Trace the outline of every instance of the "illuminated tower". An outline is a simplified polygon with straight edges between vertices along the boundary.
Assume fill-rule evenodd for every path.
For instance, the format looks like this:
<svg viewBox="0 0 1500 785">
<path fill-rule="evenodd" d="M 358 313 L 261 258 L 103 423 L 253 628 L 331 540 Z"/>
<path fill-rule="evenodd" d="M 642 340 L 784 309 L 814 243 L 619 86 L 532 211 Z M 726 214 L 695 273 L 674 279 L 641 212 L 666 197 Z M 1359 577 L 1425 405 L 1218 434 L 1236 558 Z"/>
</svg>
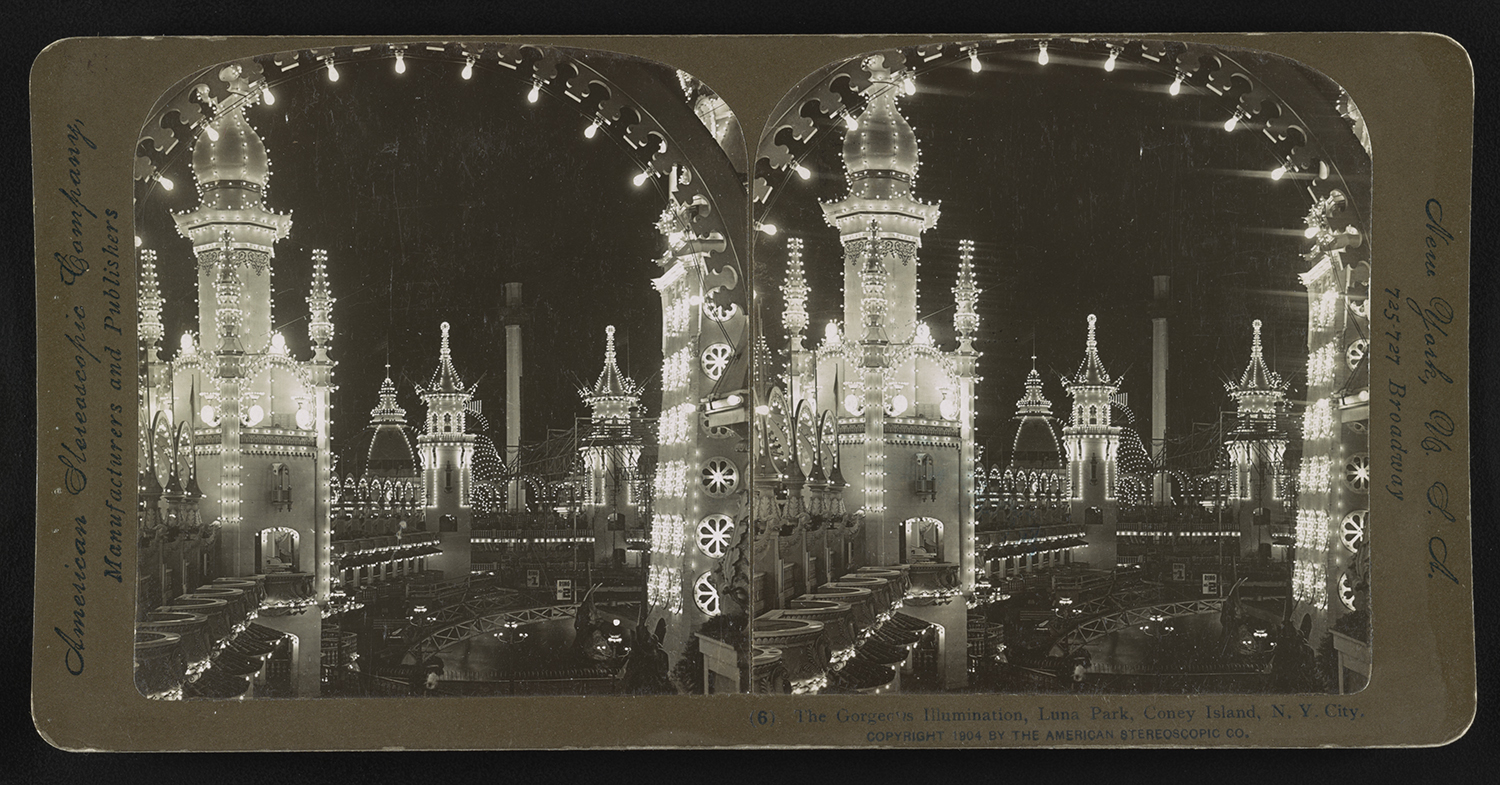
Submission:
<svg viewBox="0 0 1500 785">
<path fill-rule="evenodd" d="M 1121 428 L 1111 425 L 1111 405 L 1121 380 L 1111 378 L 1099 357 L 1096 338 L 1096 315 L 1089 314 L 1086 354 L 1073 378 L 1064 380 L 1067 391 L 1073 400 L 1069 424 L 1063 428 L 1064 443 L 1068 458 L 1071 513 L 1074 521 L 1083 520 L 1086 545 L 1082 558 L 1094 569 L 1113 570 L 1116 565 L 1116 527 L 1118 515 L 1115 489 L 1117 452 Z"/>
<path fill-rule="evenodd" d="M 958 281 L 954 288 L 956 348 L 938 349 L 930 326 L 918 319 L 919 251 L 922 233 L 936 226 L 939 207 L 919 200 L 912 194 L 919 168 L 918 138 L 895 104 L 904 80 L 875 55 L 863 64 L 872 79 L 864 94 L 867 104 L 846 134 L 842 152 L 849 193 L 822 206 L 826 221 L 839 232 L 844 254 L 844 324 L 842 336 L 833 325 L 816 353 L 815 377 L 792 384 L 821 411 L 836 411 L 842 475 L 851 482 L 845 501 L 863 520 L 863 544 L 851 558 L 849 567 L 907 564 L 913 590 L 938 597 L 971 593 L 974 584 L 973 389 L 977 356 L 971 342 L 978 323 L 971 242 L 961 243 Z M 906 611 L 940 626 L 939 680 L 949 690 L 966 684 L 965 605 L 956 599 L 925 604 L 908 603 Z M 800 370 L 798 352 L 793 352 L 793 369 Z"/>
<path fill-rule="evenodd" d="M 1371 467 L 1369 451 L 1370 346 L 1369 263 L 1360 248 L 1363 235 L 1351 224 L 1346 195 L 1336 189 L 1312 206 L 1306 218 L 1311 246 L 1303 255 L 1310 268 L 1299 276 L 1308 293 L 1307 407 L 1303 415 L 1301 464 L 1297 476 L 1297 516 L 1292 588 L 1296 604 L 1291 620 L 1314 646 L 1340 617 L 1356 611 L 1368 611 L 1369 541 Z"/>
<path fill-rule="evenodd" d="M 1282 474 L 1282 460 L 1288 441 L 1278 422 L 1278 416 L 1285 407 L 1286 383 L 1265 365 L 1262 353 L 1260 320 L 1254 320 L 1250 361 L 1239 380 L 1225 385 L 1237 407 L 1235 428 L 1226 436 L 1226 445 L 1232 461 L 1229 493 L 1240 535 L 1239 547 L 1241 556 L 1255 556 L 1262 540 L 1269 544 L 1269 531 L 1263 531 L 1283 503 L 1279 480 Z"/>
<path fill-rule="evenodd" d="M 591 411 L 590 425 L 581 447 L 585 486 L 582 490 L 583 509 L 593 523 L 595 561 L 610 560 L 617 549 L 624 549 L 625 530 L 639 527 L 639 467 L 643 440 L 639 424 L 640 386 L 619 371 L 616 359 L 614 325 L 606 326 L 606 343 L 603 367 L 593 386 L 579 390 L 580 395 Z"/>
<path fill-rule="evenodd" d="M 141 335 L 144 345 L 141 406 L 143 462 L 142 488 L 163 488 L 196 497 L 201 524 L 167 532 L 143 546 L 138 557 L 143 578 L 142 606 L 147 612 L 184 594 L 204 591 L 213 581 L 260 576 L 270 602 L 283 606 L 325 603 L 331 588 L 330 506 L 331 496 L 330 394 L 332 390 L 332 305 L 324 251 L 312 251 L 313 281 L 307 298 L 311 359 L 298 360 L 285 337 L 275 331 L 272 307 L 274 244 L 289 235 L 292 219 L 265 206 L 271 162 L 265 145 L 244 114 L 256 96 L 235 65 L 219 72 L 237 101 L 224 109 L 210 99 L 211 116 L 192 147 L 191 163 L 199 204 L 174 216 L 178 232 L 191 243 L 198 301 L 197 332 L 182 335 L 174 357 L 160 359 L 162 300 L 156 284 L 156 253 L 142 248 Z M 321 614 L 314 610 L 287 614 L 261 613 L 258 622 L 295 637 L 290 684 L 298 696 L 318 694 Z M 144 497 L 143 520 L 166 521 L 191 505 L 166 493 L 160 499 Z"/>
<path fill-rule="evenodd" d="M 450 324 L 444 321 L 441 325 L 441 344 L 439 362 L 426 388 L 418 384 L 417 391 L 426 408 L 424 427 L 417 439 L 418 450 L 422 458 L 426 524 L 428 531 L 438 531 L 442 553 L 430 560 L 431 568 L 442 571 L 444 579 L 464 578 L 470 574 L 471 531 L 470 490 L 476 435 L 466 432 L 466 416 L 474 387 L 466 388 L 452 362 L 449 341 Z"/>
</svg>

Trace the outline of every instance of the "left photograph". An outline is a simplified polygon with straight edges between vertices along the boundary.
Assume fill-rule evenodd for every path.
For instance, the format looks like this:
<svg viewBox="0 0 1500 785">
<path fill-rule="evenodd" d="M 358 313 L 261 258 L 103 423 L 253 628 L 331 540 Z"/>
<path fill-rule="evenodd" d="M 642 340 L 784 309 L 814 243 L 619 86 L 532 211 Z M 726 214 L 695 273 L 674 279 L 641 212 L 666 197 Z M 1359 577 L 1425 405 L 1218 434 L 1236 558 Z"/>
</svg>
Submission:
<svg viewBox="0 0 1500 785">
<path fill-rule="evenodd" d="M 667 65 L 600 51 L 482 42 L 424 41 L 282 51 L 217 64 L 187 76 L 153 106 L 137 144 L 135 166 L 139 389 L 139 467 L 135 683 L 146 697 L 172 699 L 734 693 L 783 676 L 753 666 L 748 641 L 748 322 L 743 241 L 748 157 L 739 123 L 709 85 Z"/>
</svg>

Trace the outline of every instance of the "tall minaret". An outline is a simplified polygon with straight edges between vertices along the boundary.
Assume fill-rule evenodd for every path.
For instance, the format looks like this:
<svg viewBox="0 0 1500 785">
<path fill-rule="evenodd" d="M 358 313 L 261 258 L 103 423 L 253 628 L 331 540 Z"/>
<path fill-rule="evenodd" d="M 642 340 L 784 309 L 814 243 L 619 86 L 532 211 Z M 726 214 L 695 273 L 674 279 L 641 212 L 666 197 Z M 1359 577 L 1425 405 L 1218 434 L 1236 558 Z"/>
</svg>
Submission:
<svg viewBox="0 0 1500 785">
<path fill-rule="evenodd" d="M 586 486 L 583 490 L 584 511 L 591 519 L 594 537 L 594 557 L 596 561 L 610 559 L 615 549 L 624 547 L 625 529 L 639 526 L 638 474 L 643 442 L 640 429 L 635 427 L 639 412 L 641 390 L 639 385 L 620 371 L 616 361 L 615 326 L 606 326 L 606 343 L 603 367 L 593 386 L 579 390 L 580 396 L 591 410 L 589 431 L 582 441 L 581 451 L 584 465 Z M 662 426 L 668 428 L 691 424 L 689 420 L 663 415 Z"/>
<path fill-rule="evenodd" d="M 919 251 L 922 233 L 937 225 L 939 206 L 918 200 L 913 193 L 919 166 L 918 139 L 896 104 L 907 74 L 894 71 L 883 54 L 862 63 L 872 80 L 864 92 L 865 107 L 847 132 L 842 148 L 848 195 L 822 205 L 825 220 L 838 231 L 843 250 L 844 331 L 833 325 L 816 353 L 816 411 L 836 412 L 843 475 L 852 482 L 842 501 L 861 521 L 862 543 L 850 554 L 848 567 L 906 565 L 915 591 L 947 598 L 947 602 L 908 605 L 905 610 L 944 629 L 938 659 L 939 680 L 945 689 L 959 689 L 967 683 L 965 605 L 952 595 L 970 593 L 974 584 L 974 387 L 977 356 L 972 344 L 978 325 L 972 243 L 961 243 L 958 281 L 954 288 L 956 349 L 938 348 L 930 326 L 919 319 Z"/>
<path fill-rule="evenodd" d="M 140 574 L 158 577 L 141 599 L 150 608 L 219 578 L 246 578 L 272 571 L 289 574 L 308 604 L 324 604 L 331 594 L 331 421 L 333 307 L 324 251 L 312 251 L 312 284 L 307 297 L 311 359 L 296 359 L 283 336 L 273 329 L 274 244 L 289 235 L 292 217 L 268 209 L 269 151 L 245 114 L 261 95 L 233 63 L 216 74 L 233 98 L 222 103 L 200 95 L 210 118 L 197 125 L 190 158 L 198 199 L 196 206 L 173 215 L 178 233 L 190 243 L 197 285 L 197 335 L 185 334 L 174 357 L 162 358 L 162 302 L 154 274 L 155 254 L 142 248 L 143 413 L 152 428 L 169 428 L 179 435 L 167 444 L 153 439 L 151 464 L 161 471 L 192 458 L 183 493 L 194 496 L 201 489 L 202 536 L 144 545 L 138 553 Z M 318 639 L 322 615 L 314 609 L 304 613 L 261 616 L 259 621 L 302 640 L 291 663 L 292 684 L 297 695 L 317 695 L 320 685 Z M 147 491 L 173 484 L 168 476 L 142 482 Z M 171 502 L 164 496 L 147 504 Z"/>
<path fill-rule="evenodd" d="M 425 517 L 427 530 L 439 532 L 442 553 L 431 560 L 433 567 L 442 571 L 445 579 L 468 577 L 470 573 L 471 529 L 470 494 L 472 465 L 476 436 L 466 432 L 465 417 L 474 387 L 466 388 L 452 362 L 449 341 L 450 324 L 443 321 L 439 363 L 427 387 L 418 385 L 417 391 L 427 409 L 424 429 L 417 439 L 423 465 L 425 496 Z"/>
<path fill-rule="evenodd" d="M 1255 525 L 1266 526 L 1283 503 L 1277 481 L 1282 472 L 1282 461 L 1288 442 L 1287 435 L 1280 427 L 1276 416 L 1286 407 L 1285 392 L 1288 384 L 1265 365 L 1262 353 L 1261 334 L 1262 322 L 1257 319 L 1252 324 L 1253 332 L 1251 358 L 1238 382 L 1229 382 L 1224 386 L 1236 403 L 1236 426 L 1228 435 L 1225 443 L 1233 462 L 1230 491 L 1235 516 L 1240 532 L 1240 555 L 1255 556 L 1262 536 Z M 1269 531 L 1264 540 L 1269 543 Z"/>
<path fill-rule="evenodd" d="M 1116 567 L 1116 525 L 1118 516 L 1115 489 L 1117 452 L 1121 428 L 1111 425 L 1111 402 L 1119 387 L 1120 379 L 1112 380 L 1099 357 L 1096 338 L 1096 315 L 1089 314 L 1086 354 L 1073 378 L 1064 380 L 1067 391 L 1073 400 L 1070 421 L 1063 431 L 1069 466 L 1071 513 L 1074 522 L 1083 521 L 1087 545 L 1083 557 L 1093 569 L 1112 570 Z"/>
</svg>

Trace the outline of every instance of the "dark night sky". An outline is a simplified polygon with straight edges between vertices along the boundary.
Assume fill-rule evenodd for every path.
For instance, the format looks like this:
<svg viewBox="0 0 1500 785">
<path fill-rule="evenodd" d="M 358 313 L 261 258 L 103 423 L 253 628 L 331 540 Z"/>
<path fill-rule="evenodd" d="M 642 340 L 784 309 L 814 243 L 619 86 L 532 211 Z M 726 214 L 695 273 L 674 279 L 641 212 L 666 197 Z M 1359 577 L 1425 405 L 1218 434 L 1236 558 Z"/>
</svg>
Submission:
<svg viewBox="0 0 1500 785">
<path fill-rule="evenodd" d="M 482 378 L 478 393 L 498 444 L 503 442 L 505 374 L 503 283 L 520 280 L 533 317 L 525 338 L 524 439 L 534 441 L 584 415 L 573 375 L 590 383 L 602 364 L 605 325 L 616 324 L 622 370 L 649 386 L 645 402 L 654 413 L 660 363 L 660 303 L 652 285 L 663 242 L 653 226 L 666 200 L 654 183 L 634 188 L 630 179 L 639 171 L 619 138 L 602 131 L 589 141 L 582 133 L 589 120 L 569 98 L 544 93 L 536 105 L 526 102 L 527 83 L 492 62 L 479 66 L 470 82 L 459 78 L 460 64 L 407 57 L 407 73 L 397 77 L 390 59 L 340 62 L 341 80 L 330 84 L 323 69 L 297 69 L 295 79 L 272 76 L 277 102 L 247 112 L 270 150 L 269 208 L 294 213 L 291 237 L 276 244 L 275 320 L 296 357 L 307 357 L 306 297 L 314 248 L 327 249 L 335 309 L 335 445 L 343 446 L 366 425 L 388 354 L 409 422 L 419 422 L 423 410 L 411 383 L 428 380 L 437 362 L 441 321 L 451 321 L 454 362 L 467 383 Z M 168 212 L 196 204 L 184 149 L 168 173 L 180 185 L 170 194 L 157 189 L 139 206 L 142 239 L 158 252 L 164 287 L 168 347 L 187 329 L 196 329 L 191 248 L 174 230 Z M 652 66 L 676 90 L 675 72 Z"/>
<path fill-rule="evenodd" d="M 922 162 L 916 186 L 918 199 L 941 202 L 941 218 L 923 237 L 920 306 L 941 346 L 952 347 L 952 293 L 960 239 L 973 239 L 981 298 L 979 433 L 992 458 L 1008 453 L 1014 402 L 1021 397 L 1034 335 L 1038 360 L 1055 413 L 1066 413 L 1067 399 L 1057 374 L 1074 372 L 1083 356 L 1087 313 L 1098 314 L 1100 353 L 1112 375 L 1121 375 L 1143 437 L 1149 438 L 1152 274 L 1171 273 L 1174 294 L 1169 363 L 1169 437 L 1232 407 L 1221 384 L 1248 363 L 1252 319 L 1263 319 L 1268 364 L 1292 382 L 1292 399 L 1304 390 L 1306 325 L 1301 233 L 1310 198 L 1295 174 L 1273 182 L 1268 173 L 1278 162 L 1259 130 L 1223 130 L 1228 111 L 1188 85 L 1175 97 L 1168 94 L 1169 75 L 1121 62 L 1113 73 L 1104 72 L 1101 59 L 1054 53 L 1048 66 L 1039 66 L 1034 51 L 987 55 L 981 74 L 970 73 L 967 61 L 919 73 L 917 93 L 898 102 L 921 142 Z M 756 285 L 773 345 L 782 345 L 780 292 L 787 236 L 802 237 L 811 294 L 809 337 L 820 342 L 825 322 L 842 318 L 842 264 L 836 231 L 826 225 L 816 201 L 839 198 L 847 192 L 841 162 L 842 130 L 822 131 L 802 162 L 815 172 L 811 180 L 783 179 L 764 219 L 780 227 L 775 239 L 757 238 L 762 275 Z"/>
</svg>

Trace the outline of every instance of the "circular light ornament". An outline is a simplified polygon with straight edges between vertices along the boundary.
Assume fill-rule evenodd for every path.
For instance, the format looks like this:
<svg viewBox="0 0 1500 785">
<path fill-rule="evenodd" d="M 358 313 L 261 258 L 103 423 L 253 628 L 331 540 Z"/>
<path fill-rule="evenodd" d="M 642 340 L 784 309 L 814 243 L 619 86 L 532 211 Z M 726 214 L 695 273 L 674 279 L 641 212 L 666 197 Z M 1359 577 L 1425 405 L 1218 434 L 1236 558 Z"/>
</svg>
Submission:
<svg viewBox="0 0 1500 785">
<path fill-rule="evenodd" d="M 299 428 L 306 430 L 312 429 L 313 419 L 311 414 L 307 409 L 299 408 L 296 414 L 296 422 Z"/>
<path fill-rule="evenodd" d="M 721 457 L 707 459 L 701 470 L 701 483 L 709 495 L 715 497 L 724 497 L 730 495 L 739 487 L 739 471 L 731 460 Z"/>
<path fill-rule="evenodd" d="M 200 410 L 199 415 L 201 420 L 206 424 L 212 426 L 217 425 L 216 412 L 214 406 L 210 404 L 205 404 Z"/>
<path fill-rule="evenodd" d="M 958 416 L 958 406 L 956 402 L 950 398 L 945 396 L 940 405 L 940 413 L 943 418 L 949 420 L 956 420 Z"/>
<path fill-rule="evenodd" d="M 257 404 L 251 406 L 247 412 L 244 421 L 246 425 L 252 427 L 256 426 L 264 420 L 265 414 L 264 408 Z"/>
<path fill-rule="evenodd" d="M 1347 572 L 1340 575 L 1338 588 L 1339 598 L 1342 604 L 1350 611 L 1356 610 L 1355 601 L 1355 592 L 1349 581 L 1349 576 Z"/>
<path fill-rule="evenodd" d="M 1351 369 L 1356 369 L 1360 363 L 1367 355 L 1369 342 L 1367 338 L 1360 338 L 1349 345 L 1346 351 L 1346 356 L 1348 364 Z"/>
<path fill-rule="evenodd" d="M 1347 514 L 1342 520 L 1340 540 L 1346 549 L 1352 553 L 1356 552 L 1364 540 L 1364 533 L 1369 514 L 1368 510 L 1356 510 Z"/>
<path fill-rule="evenodd" d="M 858 396 L 854 394 L 845 395 L 844 403 L 844 407 L 849 414 L 855 416 L 860 416 L 863 412 L 863 407 Z"/>
<path fill-rule="evenodd" d="M 1348 487 L 1356 492 L 1367 493 L 1369 488 L 1371 473 L 1369 455 L 1365 453 L 1360 453 L 1352 456 L 1346 460 L 1344 468 L 1345 482 Z"/>
<path fill-rule="evenodd" d="M 893 416 L 901 416 L 909 407 L 909 401 L 904 394 L 897 394 L 891 401 L 890 405 L 887 409 L 887 413 Z"/>
<path fill-rule="evenodd" d="M 701 357 L 702 366 L 705 374 L 712 380 L 718 381 L 727 369 L 733 353 L 732 347 L 725 343 L 715 343 L 705 349 Z"/>
<path fill-rule="evenodd" d="M 720 600 L 718 592 L 711 580 L 711 572 L 704 572 L 698 576 L 694 584 L 693 593 L 695 605 L 704 613 L 710 616 L 717 616 L 720 612 Z"/>
<path fill-rule="evenodd" d="M 288 352 L 284 336 L 278 332 L 272 334 L 270 349 L 273 354 L 284 355 Z"/>
<path fill-rule="evenodd" d="M 697 526 L 697 544 L 700 551 L 705 555 L 711 558 L 718 559 L 723 557 L 727 551 L 732 536 L 734 532 L 734 522 L 729 516 L 718 514 L 711 514 L 702 519 Z"/>
<path fill-rule="evenodd" d="M 189 355 L 193 354 L 195 350 L 193 338 L 190 332 L 186 332 L 181 336 L 180 343 L 180 350 L 183 355 Z"/>
</svg>

